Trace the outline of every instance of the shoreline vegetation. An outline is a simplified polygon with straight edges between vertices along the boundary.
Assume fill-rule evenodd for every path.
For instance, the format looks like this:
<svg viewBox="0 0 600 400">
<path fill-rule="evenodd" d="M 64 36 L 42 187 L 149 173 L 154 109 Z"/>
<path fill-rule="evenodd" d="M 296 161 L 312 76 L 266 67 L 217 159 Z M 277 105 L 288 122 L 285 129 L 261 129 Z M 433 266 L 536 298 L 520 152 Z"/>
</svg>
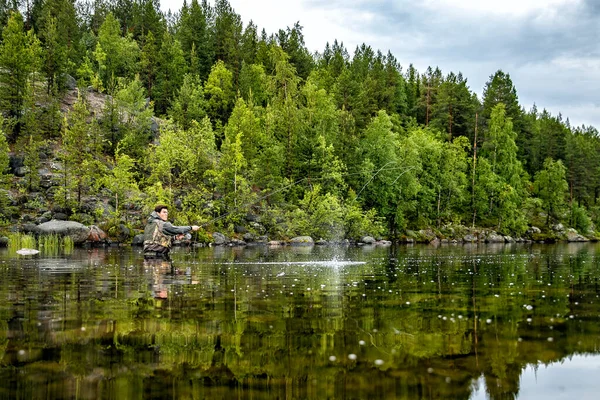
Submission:
<svg viewBox="0 0 600 400">
<path fill-rule="evenodd" d="M 176 14 L 162 12 L 157 0 L 91 1 L 46 0 L 27 7 L 16 2 L 0 7 L 0 245 L 8 245 L 10 233 L 43 237 L 43 224 L 61 222 L 80 223 L 72 243 L 134 243 L 151 210 L 157 203 L 168 204 L 174 224 L 203 226 L 192 242 L 231 245 L 291 243 L 421 243 L 597 241 L 600 222 L 600 136 L 593 126 L 572 127 L 568 119 L 536 108 L 524 110 L 508 72 L 493 72 L 479 99 L 460 72 L 443 73 L 437 66 L 421 71 L 363 43 L 352 52 L 336 39 L 314 54 L 305 47 L 301 23 L 270 33 L 241 18 L 226 0 L 186 2 Z"/>
</svg>

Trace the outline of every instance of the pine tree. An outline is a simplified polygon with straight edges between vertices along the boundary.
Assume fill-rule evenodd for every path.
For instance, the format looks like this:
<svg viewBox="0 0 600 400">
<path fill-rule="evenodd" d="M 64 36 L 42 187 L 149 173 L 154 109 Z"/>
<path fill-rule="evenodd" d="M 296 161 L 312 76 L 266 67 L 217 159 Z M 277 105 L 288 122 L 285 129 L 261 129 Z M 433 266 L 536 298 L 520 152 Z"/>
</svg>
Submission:
<svg viewBox="0 0 600 400">
<path fill-rule="evenodd" d="M 23 114 L 23 108 L 29 85 L 39 67 L 40 47 L 39 42 L 32 30 L 24 32 L 22 17 L 18 12 L 13 12 L 2 32 L 2 42 L 0 46 L 0 107 L 7 117 L 18 123 Z M 14 142 L 17 138 L 20 128 L 18 124 L 13 133 L 8 137 Z"/>
</svg>

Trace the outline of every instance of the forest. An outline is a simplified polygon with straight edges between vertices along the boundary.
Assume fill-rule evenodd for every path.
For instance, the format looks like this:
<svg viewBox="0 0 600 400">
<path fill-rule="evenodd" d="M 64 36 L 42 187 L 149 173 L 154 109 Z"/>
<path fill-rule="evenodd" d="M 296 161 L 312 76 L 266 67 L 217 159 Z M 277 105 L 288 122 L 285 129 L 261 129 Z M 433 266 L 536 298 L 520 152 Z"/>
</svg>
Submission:
<svg viewBox="0 0 600 400">
<path fill-rule="evenodd" d="M 600 223 L 599 191 L 600 141 L 595 127 L 570 125 L 569 120 L 537 108 L 523 109 L 508 71 L 492 71 L 480 99 L 460 72 L 444 72 L 437 66 L 419 72 L 410 64 L 402 66 L 395 56 L 364 44 L 348 50 L 340 40 L 331 40 L 322 51 L 311 53 L 304 43 L 302 22 L 269 33 L 237 14 L 227 0 L 185 2 L 177 13 L 163 12 L 158 0 L 1 0 L 0 5 L 0 109 L 2 113 L 0 143 L 0 226 L 8 227 L 23 221 L 23 216 L 61 210 L 73 220 L 110 228 L 122 223 L 138 230 L 155 203 L 170 205 L 175 224 L 202 224 L 206 235 L 216 230 L 234 235 L 245 230 L 282 239 L 303 235 L 332 240 L 365 236 L 398 238 L 413 230 L 430 229 L 442 232 L 457 227 L 482 227 L 519 237 L 532 225 L 547 231 L 560 224 L 592 237 Z"/>
</svg>

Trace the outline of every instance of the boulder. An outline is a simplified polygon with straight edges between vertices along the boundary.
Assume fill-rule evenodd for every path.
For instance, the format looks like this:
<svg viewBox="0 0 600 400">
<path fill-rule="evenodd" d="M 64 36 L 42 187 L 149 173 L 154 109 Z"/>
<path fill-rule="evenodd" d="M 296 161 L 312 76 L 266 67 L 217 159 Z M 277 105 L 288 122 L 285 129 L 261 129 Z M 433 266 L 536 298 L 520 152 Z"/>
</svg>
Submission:
<svg viewBox="0 0 600 400">
<path fill-rule="evenodd" d="M 65 74 L 64 77 L 64 84 L 66 89 L 71 90 L 75 90 L 77 87 L 77 83 L 76 79 L 72 76 L 68 74 Z"/>
<path fill-rule="evenodd" d="M 68 217 L 65 213 L 59 212 L 53 214 L 53 218 L 54 220 L 65 221 L 69 218 Z"/>
<path fill-rule="evenodd" d="M 325 240 L 324 239 L 320 239 L 316 241 L 315 244 L 318 245 L 322 246 L 330 244 Z"/>
<path fill-rule="evenodd" d="M 105 242 L 108 238 L 107 234 L 100 228 L 99 227 L 95 225 L 91 225 L 90 228 L 90 233 L 88 239 L 89 242 L 96 243 Z"/>
<path fill-rule="evenodd" d="M 291 239 L 290 242 L 292 245 L 299 246 L 310 246 L 314 245 L 314 242 L 311 236 L 299 236 Z"/>
<path fill-rule="evenodd" d="M 361 238 L 360 242 L 367 244 L 375 244 L 376 242 L 375 238 L 374 238 L 370 236 L 365 236 Z"/>
<path fill-rule="evenodd" d="M 37 226 L 37 232 L 41 235 L 48 235 L 53 234 L 61 236 L 70 236 L 75 244 L 79 244 L 85 242 L 88 238 L 90 234 L 90 229 L 84 225 L 80 223 L 72 221 L 66 221 L 52 220 Z"/>
<path fill-rule="evenodd" d="M 463 239 L 464 242 L 477 242 L 478 240 L 477 236 L 476 236 L 472 234 L 468 234 L 464 236 Z"/>
<path fill-rule="evenodd" d="M 132 241 L 132 245 L 135 246 L 143 246 L 144 240 L 144 234 L 137 234 L 139 235 L 135 235 Z"/>
<path fill-rule="evenodd" d="M 9 242 L 9 241 L 8 237 L 2 236 L 4 237 L 0 237 L 0 247 L 7 247 Z"/>
<path fill-rule="evenodd" d="M 495 232 L 489 232 L 491 233 L 487 236 L 486 241 L 488 243 L 504 243 L 505 241 L 504 237 L 503 236 L 498 234 Z"/>
<path fill-rule="evenodd" d="M 244 241 L 239 239 L 232 238 L 229 244 L 231 246 L 245 246 L 248 244 Z"/>
<path fill-rule="evenodd" d="M 212 235 L 214 244 L 217 245 L 224 245 L 228 243 L 229 241 L 227 237 L 221 233 L 217 232 L 214 232 Z"/>
<path fill-rule="evenodd" d="M 540 234 L 541 232 L 542 231 L 538 228 L 534 226 L 532 226 L 525 232 L 529 235 L 536 234 Z"/>
<path fill-rule="evenodd" d="M 586 238 L 573 229 L 569 229 L 566 234 L 566 238 L 568 242 L 585 242 L 590 240 Z"/>
</svg>

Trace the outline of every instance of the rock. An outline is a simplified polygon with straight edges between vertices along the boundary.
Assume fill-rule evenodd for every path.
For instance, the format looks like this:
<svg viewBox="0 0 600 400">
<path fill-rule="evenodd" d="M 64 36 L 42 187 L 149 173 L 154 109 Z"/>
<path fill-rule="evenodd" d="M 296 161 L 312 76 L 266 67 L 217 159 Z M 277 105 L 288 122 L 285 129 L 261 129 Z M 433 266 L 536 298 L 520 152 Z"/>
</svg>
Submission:
<svg viewBox="0 0 600 400">
<path fill-rule="evenodd" d="M 292 245 L 301 246 L 310 246 L 314 245 L 314 240 L 309 236 L 299 236 L 291 239 L 290 242 Z"/>
<path fill-rule="evenodd" d="M 463 239 L 464 242 L 477 242 L 478 240 L 477 236 L 476 236 L 472 234 L 468 234 L 464 236 Z"/>
<path fill-rule="evenodd" d="M 65 74 L 64 77 L 64 84 L 66 89 L 71 90 L 75 90 L 77 87 L 77 83 L 76 79 L 69 74 Z"/>
<path fill-rule="evenodd" d="M 159 131 L 159 126 L 157 121 L 155 117 L 151 117 L 151 121 L 150 130 L 152 134 L 152 137 L 158 137 Z"/>
<path fill-rule="evenodd" d="M 53 214 L 53 219 L 55 220 L 64 221 L 68 220 L 68 216 L 65 213 L 59 212 Z"/>
<path fill-rule="evenodd" d="M 232 240 L 231 238 L 229 245 L 232 246 L 245 246 L 248 244 L 242 240 L 233 238 Z"/>
<path fill-rule="evenodd" d="M 260 220 L 259 216 L 249 213 L 247 213 L 245 217 L 246 221 L 251 222 L 259 222 Z"/>
<path fill-rule="evenodd" d="M 568 242 L 585 242 L 590 240 L 586 238 L 573 229 L 569 229 L 566 234 L 566 238 Z"/>
<path fill-rule="evenodd" d="M 32 223 L 26 223 L 22 225 L 20 231 L 23 233 L 31 233 L 35 234 L 38 233 L 38 226 Z"/>
<path fill-rule="evenodd" d="M 563 224 L 562 223 L 558 223 L 558 224 L 552 226 L 552 229 L 557 232 L 563 232 L 565 229 Z"/>
<path fill-rule="evenodd" d="M 88 238 L 90 233 L 90 229 L 81 223 L 70 221 L 51 220 L 51 221 L 41 224 L 37 226 L 37 232 L 41 235 L 46 235 L 55 234 L 61 236 L 70 236 L 75 244 L 79 244 L 85 242 Z"/>
<path fill-rule="evenodd" d="M 9 241 L 8 237 L 2 236 L 4 237 L 0 237 L 0 247 L 7 247 L 9 242 Z"/>
<path fill-rule="evenodd" d="M 256 243 L 260 243 L 265 244 L 269 242 L 268 236 L 264 235 L 262 235 L 257 238 L 256 239 Z"/>
<path fill-rule="evenodd" d="M 436 239 L 436 234 L 431 229 L 428 229 L 424 230 L 419 230 L 418 234 L 419 234 L 421 240 L 425 242 L 431 242 Z"/>
<path fill-rule="evenodd" d="M 107 234 L 106 234 L 102 229 L 95 225 L 91 225 L 89 229 L 90 229 L 90 233 L 88 239 L 89 242 L 97 243 L 101 242 L 105 242 L 108 238 Z"/>
<path fill-rule="evenodd" d="M 20 249 L 15 252 L 20 255 L 34 255 L 39 254 L 40 251 L 36 249 L 24 248 Z"/>
<path fill-rule="evenodd" d="M 127 226 L 123 224 L 119 224 L 118 228 L 116 231 L 116 238 L 119 242 L 124 243 L 129 241 L 131 234 L 130 230 Z"/>
<path fill-rule="evenodd" d="M 540 234 L 541 232 L 542 231 L 538 228 L 534 226 L 532 226 L 525 232 L 529 235 L 536 234 Z"/>
<path fill-rule="evenodd" d="M 491 233 L 487 236 L 486 241 L 488 243 L 504 243 L 505 241 L 504 237 L 503 236 L 498 234 L 495 232 L 489 232 Z"/>
<path fill-rule="evenodd" d="M 361 238 L 360 242 L 367 244 L 375 244 L 376 241 L 375 238 L 374 238 L 370 236 L 365 236 Z"/>
<path fill-rule="evenodd" d="M 35 220 L 36 224 L 41 224 L 47 222 L 49 222 L 51 219 L 44 216 L 40 216 L 42 217 L 39 217 Z"/>
<path fill-rule="evenodd" d="M 25 167 L 19 167 L 15 169 L 14 174 L 15 176 L 20 177 L 24 177 L 27 173 L 28 169 Z"/>
<path fill-rule="evenodd" d="M 132 245 L 135 246 L 143 246 L 144 238 L 144 234 L 137 234 L 139 235 L 135 235 L 132 241 Z"/>
<path fill-rule="evenodd" d="M 248 243 L 256 241 L 255 240 L 255 236 L 251 233 L 245 233 L 243 236 L 243 240 Z"/>
<path fill-rule="evenodd" d="M 235 225 L 234 228 L 235 233 L 242 234 L 246 233 L 247 231 L 245 227 L 241 225 Z"/>
<path fill-rule="evenodd" d="M 214 244 L 217 245 L 224 245 L 228 243 L 229 242 L 228 238 L 224 235 L 218 232 L 214 232 L 212 235 Z"/>
<path fill-rule="evenodd" d="M 24 166 L 24 158 L 23 156 L 11 155 L 13 154 L 9 155 L 9 173 L 17 175 L 15 174 L 16 170 Z"/>
<path fill-rule="evenodd" d="M 320 239 L 315 242 L 316 245 L 320 245 L 322 246 L 330 244 L 325 240 L 324 239 Z"/>
<path fill-rule="evenodd" d="M 515 243 L 515 239 L 510 236 L 504 236 L 504 241 L 507 243 Z"/>
<path fill-rule="evenodd" d="M 269 241 L 267 244 L 270 246 L 279 246 L 283 245 L 283 243 L 279 241 Z"/>
<path fill-rule="evenodd" d="M 387 240 L 380 240 L 375 243 L 379 246 L 391 246 L 392 244 L 392 242 Z"/>
</svg>

